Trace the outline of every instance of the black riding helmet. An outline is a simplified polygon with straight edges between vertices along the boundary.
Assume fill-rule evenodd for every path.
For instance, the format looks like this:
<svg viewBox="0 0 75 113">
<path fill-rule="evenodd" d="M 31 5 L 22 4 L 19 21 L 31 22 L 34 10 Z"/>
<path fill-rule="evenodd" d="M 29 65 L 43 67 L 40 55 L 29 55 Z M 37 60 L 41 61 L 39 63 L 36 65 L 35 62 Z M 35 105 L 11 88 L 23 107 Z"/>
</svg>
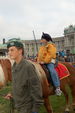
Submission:
<svg viewBox="0 0 75 113">
<path fill-rule="evenodd" d="M 42 35 L 41 39 L 45 39 L 45 40 L 53 42 L 53 41 L 50 35 L 46 33 L 43 32 Z"/>
</svg>

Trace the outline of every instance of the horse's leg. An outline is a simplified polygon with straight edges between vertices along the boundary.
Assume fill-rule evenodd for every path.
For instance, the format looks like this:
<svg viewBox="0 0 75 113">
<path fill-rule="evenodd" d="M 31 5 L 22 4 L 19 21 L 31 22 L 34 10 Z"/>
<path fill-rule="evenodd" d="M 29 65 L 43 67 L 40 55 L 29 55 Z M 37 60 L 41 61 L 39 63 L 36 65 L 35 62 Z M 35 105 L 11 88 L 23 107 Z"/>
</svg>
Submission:
<svg viewBox="0 0 75 113">
<path fill-rule="evenodd" d="M 72 99 L 72 105 L 74 112 L 75 110 L 75 86 L 73 87 L 71 87 Z"/>
<path fill-rule="evenodd" d="M 69 108 L 69 97 L 66 87 L 67 82 L 68 84 L 68 79 L 66 78 L 62 80 L 61 81 L 61 89 L 65 97 L 66 102 L 65 113 L 69 113 L 70 109 Z"/>
<path fill-rule="evenodd" d="M 72 80 L 71 78 L 72 81 L 70 86 L 71 90 L 72 98 L 72 105 L 74 112 L 75 110 L 75 76 L 72 76 Z"/>
<path fill-rule="evenodd" d="M 0 82 L 0 89 L 6 84 L 1 82 Z"/>
<path fill-rule="evenodd" d="M 53 113 L 52 110 L 51 104 L 50 104 L 48 96 L 51 94 L 52 94 L 52 90 L 50 90 L 50 88 L 47 82 L 47 79 L 43 77 L 41 80 L 42 88 L 44 101 L 44 105 L 48 113 Z"/>
<path fill-rule="evenodd" d="M 46 109 L 48 113 L 53 113 L 51 105 L 49 101 L 49 99 L 50 98 L 46 97 L 44 99 L 44 104 Z"/>
</svg>

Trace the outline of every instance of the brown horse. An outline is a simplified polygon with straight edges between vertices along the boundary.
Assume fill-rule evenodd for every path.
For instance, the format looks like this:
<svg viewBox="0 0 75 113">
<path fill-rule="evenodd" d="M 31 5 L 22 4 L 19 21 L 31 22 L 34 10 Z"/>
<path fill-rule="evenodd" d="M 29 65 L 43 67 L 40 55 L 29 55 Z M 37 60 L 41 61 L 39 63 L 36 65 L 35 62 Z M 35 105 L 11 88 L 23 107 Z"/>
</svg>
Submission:
<svg viewBox="0 0 75 113">
<path fill-rule="evenodd" d="M 63 63 L 67 68 L 70 74 L 71 75 L 63 79 L 62 78 L 60 82 L 61 84 L 61 89 L 64 95 L 66 100 L 66 104 L 65 113 L 69 113 L 69 109 L 70 111 L 69 106 L 69 95 L 67 91 L 66 86 L 67 84 L 69 86 L 71 90 L 72 98 L 73 99 L 72 102 L 73 109 L 75 110 L 75 69 L 70 63 L 64 62 Z M 50 84 L 48 84 L 45 72 L 44 71 L 40 64 L 39 64 L 35 62 L 29 61 L 35 66 L 37 72 L 38 72 L 39 77 L 40 75 L 40 79 L 42 84 L 43 94 L 44 100 L 44 104 L 48 113 L 53 113 L 52 107 L 50 103 L 49 96 L 53 94 L 55 94 L 54 89 L 53 90 L 50 86 Z"/>
<path fill-rule="evenodd" d="M 60 81 L 61 85 L 61 89 L 64 94 L 66 101 L 66 105 L 65 112 L 68 113 L 69 113 L 69 96 L 66 89 L 66 85 L 68 84 L 71 90 L 71 93 L 73 98 L 72 105 L 75 110 L 75 69 L 71 64 L 64 62 L 63 64 L 66 66 L 70 73 L 70 76 L 69 76 L 65 78 Z M 37 63 L 32 61 L 28 61 L 30 62 L 34 65 L 37 72 L 40 78 L 40 79 L 42 86 L 44 100 L 44 104 L 48 113 L 53 113 L 52 107 L 50 103 L 49 96 L 53 94 L 55 94 L 54 89 L 53 90 L 50 86 L 52 85 L 48 84 L 46 75 L 43 69 L 40 64 Z M 1 59 L 0 62 L 0 74 L 1 72 L 0 77 L 0 87 L 4 86 L 7 82 L 11 80 L 11 64 L 9 59 Z M 1 74 L 4 72 L 4 73 L 2 76 Z"/>
<path fill-rule="evenodd" d="M 10 82 L 12 78 L 11 73 L 11 64 L 10 60 L 6 58 L 7 59 L 0 59 L 0 88 L 1 88 L 6 85 L 6 82 L 7 84 L 9 80 Z"/>
</svg>

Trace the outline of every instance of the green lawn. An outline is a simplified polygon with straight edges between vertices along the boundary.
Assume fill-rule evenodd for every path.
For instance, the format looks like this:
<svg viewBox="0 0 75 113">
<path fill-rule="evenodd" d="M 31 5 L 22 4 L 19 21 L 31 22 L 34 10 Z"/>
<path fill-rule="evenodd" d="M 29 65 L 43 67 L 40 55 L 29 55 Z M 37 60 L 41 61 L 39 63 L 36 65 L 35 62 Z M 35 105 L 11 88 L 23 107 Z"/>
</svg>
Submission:
<svg viewBox="0 0 75 113">
<path fill-rule="evenodd" d="M 2 95 L 6 95 L 10 90 L 11 92 L 11 85 L 7 84 L 9 85 L 5 87 L 0 90 L 0 113 L 10 113 L 10 105 L 11 105 L 9 100 L 4 99 L 2 96 Z M 55 96 L 50 96 L 50 100 L 53 108 L 54 113 L 64 113 L 65 103 L 65 99 L 63 93 L 62 96 L 59 97 Z M 45 108 L 43 105 L 40 110 L 40 113 L 47 113 Z M 72 100 L 70 93 L 69 89 L 68 88 L 70 99 L 70 105 Z M 70 113 L 74 113 L 72 110 Z M 15 113 L 16 113 L 16 112 L 15 111 Z"/>
</svg>

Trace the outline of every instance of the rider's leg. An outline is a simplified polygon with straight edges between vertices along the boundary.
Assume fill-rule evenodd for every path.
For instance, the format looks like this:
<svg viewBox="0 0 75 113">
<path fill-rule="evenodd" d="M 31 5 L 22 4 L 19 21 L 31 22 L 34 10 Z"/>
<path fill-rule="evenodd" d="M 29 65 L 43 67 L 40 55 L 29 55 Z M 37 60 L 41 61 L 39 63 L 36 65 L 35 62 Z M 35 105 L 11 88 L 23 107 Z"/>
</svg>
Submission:
<svg viewBox="0 0 75 113">
<path fill-rule="evenodd" d="M 57 73 L 54 67 L 54 63 L 51 63 L 47 64 L 47 67 L 51 75 L 52 80 L 54 85 L 56 89 L 55 91 L 57 95 L 61 95 L 60 85 L 60 81 L 58 77 Z"/>
</svg>

